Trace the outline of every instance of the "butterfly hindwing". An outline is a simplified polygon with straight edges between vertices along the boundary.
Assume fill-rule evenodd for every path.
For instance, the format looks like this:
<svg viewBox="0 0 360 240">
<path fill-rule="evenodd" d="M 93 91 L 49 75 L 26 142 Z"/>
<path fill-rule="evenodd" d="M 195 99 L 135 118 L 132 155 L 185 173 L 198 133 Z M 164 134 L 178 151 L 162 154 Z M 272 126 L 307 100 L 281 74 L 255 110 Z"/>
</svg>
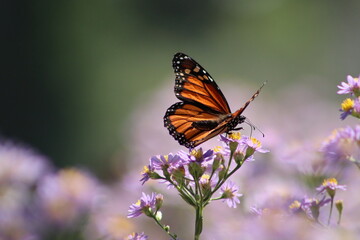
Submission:
<svg viewBox="0 0 360 240">
<path fill-rule="evenodd" d="M 177 97 L 182 101 L 192 103 L 196 105 L 203 105 L 215 112 L 224 114 L 225 113 L 231 113 L 230 108 L 227 102 L 225 97 L 211 76 L 206 71 L 203 67 L 190 57 L 182 53 L 177 53 L 173 59 L 173 66 L 176 77 L 175 82 L 175 86 L 174 90 Z"/>
<path fill-rule="evenodd" d="M 190 103 L 179 102 L 172 105 L 167 111 L 164 117 L 164 125 L 168 128 L 169 132 L 180 144 L 186 146 L 184 147 L 192 148 L 209 139 L 227 130 L 227 126 L 219 122 L 219 115 L 210 112 Z"/>
</svg>

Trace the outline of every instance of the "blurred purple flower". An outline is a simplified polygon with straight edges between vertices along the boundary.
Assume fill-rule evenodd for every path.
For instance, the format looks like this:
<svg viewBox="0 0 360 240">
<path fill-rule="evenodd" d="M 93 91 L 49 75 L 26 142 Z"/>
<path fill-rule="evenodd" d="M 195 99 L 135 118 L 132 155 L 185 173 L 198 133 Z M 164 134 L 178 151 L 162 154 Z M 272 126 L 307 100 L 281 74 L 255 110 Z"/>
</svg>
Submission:
<svg viewBox="0 0 360 240">
<path fill-rule="evenodd" d="M 18 183 L 22 184 L 31 185 L 35 184 L 49 169 L 49 165 L 48 160 L 44 157 L 36 153 L 32 150 L 26 147 L 9 142 L 0 142 L 0 184 L 6 184 Z"/>
<path fill-rule="evenodd" d="M 56 174 L 48 175 L 38 187 L 38 192 L 39 200 L 47 218 L 56 223 L 62 225 L 71 225 L 82 216 L 88 212 L 100 193 L 100 187 L 95 179 L 89 174 L 81 170 L 70 168 L 61 170 Z"/>
<path fill-rule="evenodd" d="M 226 200 L 226 202 L 229 207 L 235 208 L 238 206 L 236 205 L 240 203 L 239 197 L 240 197 L 243 195 L 238 193 L 238 188 L 235 184 L 235 183 L 229 180 L 221 187 L 221 192 L 220 190 L 221 197 L 225 203 Z"/>
<path fill-rule="evenodd" d="M 153 193 L 150 195 L 148 195 L 143 192 L 142 195 L 142 197 L 135 203 L 130 206 L 128 212 L 129 212 L 127 216 L 129 218 L 133 218 L 138 216 L 142 214 L 143 213 L 149 213 L 154 209 L 156 208 L 156 196 L 158 196 L 154 193 Z"/>
<path fill-rule="evenodd" d="M 27 147 L 7 141 L 0 141 L 0 239 L 7 239 L 11 240 L 24 239 L 39 239 L 37 235 L 42 229 L 42 225 L 38 217 L 38 213 L 34 205 L 33 194 L 37 185 L 41 180 L 50 170 L 50 165 L 47 159 Z"/>
<path fill-rule="evenodd" d="M 147 240 L 148 238 L 148 236 L 147 236 L 143 233 L 140 234 L 136 233 L 132 233 L 132 234 L 128 236 L 125 240 Z"/>
<path fill-rule="evenodd" d="M 341 82 L 341 85 L 338 85 L 339 90 L 340 89 L 337 93 L 340 94 L 353 94 L 357 96 L 359 95 L 360 89 L 359 78 L 355 78 L 349 75 L 347 77 L 347 82 Z"/>
<path fill-rule="evenodd" d="M 325 179 L 321 185 L 317 188 L 315 189 L 320 193 L 324 193 L 326 190 L 329 194 L 332 198 L 335 193 L 336 189 L 345 190 L 346 190 L 346 186 L 344 185 L 338 185 L 338 183 L 336 179 L 334 178 L 328 178 L 330 179 Z"/>
<path fill-rule="evenodd" d="M 334 130 L 332 134 L 328 138 L 328 139 L 324 141 L 320 150 L 324 153 L 325 159 L 331 162 L 337 162 L 347 160 L 351 160 L 355 161 L 360 159 L 360 124 L 354 127 L 356 128 L 348 127 L 342 128 Z"/>
</svg>

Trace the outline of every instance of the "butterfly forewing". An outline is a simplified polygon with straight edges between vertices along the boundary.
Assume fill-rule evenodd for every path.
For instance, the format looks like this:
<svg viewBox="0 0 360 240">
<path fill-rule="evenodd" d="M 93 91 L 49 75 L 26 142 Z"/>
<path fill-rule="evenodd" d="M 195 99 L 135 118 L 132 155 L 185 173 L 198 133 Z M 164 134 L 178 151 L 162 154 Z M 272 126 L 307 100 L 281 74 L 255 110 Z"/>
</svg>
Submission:
<svg viewBox="0 0 360 240">
<path fill-rule="evenodd" d="M 175 82 L 176 82 L 174 90 L 177 97 L 182 101 L 192 103 L 196 105 L 203 105 L 207 107 L 213 111 L 219 113 L 231 113 L 230 109 L 225 97 L 215 82 L 210 75 L 206 72 L 204 68 L 194 60 L 188 56 L 182 53 L 177 53 L 173 59 L 173 67 L 175 72 L 176 78 Z"/>
</svg>

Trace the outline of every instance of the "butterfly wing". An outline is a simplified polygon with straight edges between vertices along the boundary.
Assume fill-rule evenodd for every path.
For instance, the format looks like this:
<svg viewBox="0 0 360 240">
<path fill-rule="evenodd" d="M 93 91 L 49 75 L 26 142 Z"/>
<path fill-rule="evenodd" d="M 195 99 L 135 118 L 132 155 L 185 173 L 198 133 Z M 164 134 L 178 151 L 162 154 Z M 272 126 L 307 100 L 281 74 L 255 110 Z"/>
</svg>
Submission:
<svg viewBox="0 0 360 240">
<path fill-rule="evenodd" d="M 226 114 L 231 113 L 230 108 L 223 94 L 209 73 L 194 60 L 188 56 L 182 53 L 176 53 L 173 59 L 173 66 L 176 77 L 175 82 L 175 87 L 174 89 L 176 97 L 182 101 L 206 108 L 210 111 L 221 114 Z"/>
<path fill-rule="evenodd" d="M 227 131 L 227 126 L 225 123 L 225 119 L 229 119 L 232 117 L 231 114 L 225 115 L 221 115 L 212 112 L 190 103 L 183 102 L 179 102 L 172 105 L 167 111 L 164 117 L 164 124 L 166 128 L 168 128 L 170 134 L 178 141 L 180 145 L 183 145 L 188 148 L 192 148 L 200 144 L 217 135 Z"/>
</svg>

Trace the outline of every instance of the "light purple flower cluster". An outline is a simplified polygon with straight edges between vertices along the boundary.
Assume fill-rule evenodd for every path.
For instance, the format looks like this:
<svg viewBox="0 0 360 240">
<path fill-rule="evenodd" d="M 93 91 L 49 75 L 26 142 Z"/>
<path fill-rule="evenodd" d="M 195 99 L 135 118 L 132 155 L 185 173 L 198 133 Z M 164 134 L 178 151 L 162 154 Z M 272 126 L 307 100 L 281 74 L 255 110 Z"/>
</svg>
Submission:
<svg viewBox="0 0 360 240">
<path fill-rule="evenodd" d="M 183 200 L 187 203 L 195 208 L 197 212 L 196 217 L 196 231 L 202 230 L 202 211 L 211 201 L 220 200 L 227 203 L 228 207 L 235 208 L 240 202 L 239 197 L 243 196 L 239 192 L 239 188 L 231 181 L 227 179 L 238 170 L 245 161 L 254 160 L 253 156 L 255 152 L 265 153 L 269 151 L 262 148 L 260 141 L 254 138 L 245 137 L 235 134 L 231 134 L 227 137 L 221 136 L 220 139 L 224 146 L 204 151 L 202 148 L 189 150 L 191 152 L 180 151 L 176 154 L 160 155 L 154 156 L 150 158 L 150 164 L 144 167 L 141 180 L 143 184 L 151 179 L 160 181 L 176 189 Z M 160 223 L 157 215 L 160 205 L 155 204 L 155 198 L 156 194 L 147 195 L 143 193 L 141 199 L 136 203 L 130 206 L 128 217 L 130 218 L 139 216 L 143 213 L 152 218 L 170 235 L 166 227 Z M 212 196 L 220 189 L 220 195 L 216 199 Z"/>
<path fill-rule="evenodd" d="M 37 213 L 33 198 L 34 194 L 34 190 L 43 177 L 50 169 L 49 164 L 46 158 L 33 151 L 27 147 L 10 142 L 0 142 L 0 228 L 0 239 L 38 239 L 40 236 L 39 231 L 43 230 L 35 225 L 30 223 L 38 223 L 38 217 L 33 217 L 39 214 Z"/>
<path fill-rule="evenodd" d="M 360 153 L 360 125 L 358 125 L 353 128 L 349 126 L 344 128 L 340 128 L 333 131 L 333 133 L 329 136 L 327 140 L 324 141 L 322 145 L 321 150 L 324 154 L 325 158 L 331 163 L 345 163 L 349 160 L 359 165 Z"/>
<path fill-rule="evenodd" d="M 308 218 L 320 223 L 319 217 L 320 215 L 320 208 L 330 203 L 331 205 L 330 212 L 328 220 L 329 225 L 330 221 L 335 194 L 337 189 L 342 190 L 346 190 L 346 185 L 338 185 L 336 178 L 330 178 L 324 180 L 322 184 L 318 187 L 316 189 L 318 193 L 323 194 L 327 193 L 328 198 L 324 195 L 322 199 L 319 200 L 315 198 L 311 198 L 305 197 L 300 201 L 295 201 L 289 206 L 290 210 L 294 213 L 305 212 Z M 341 212 L 339 209 L 339 214 L 341 217 Z M 342 205 L 342 200 L 341 203 Z"/>
<path fill-rule="evenodd" d="M 354 98 L 348 98 L 346 99 L 342 102 L 340 111 L 342 112 L 340 116 L 340 117 L 343 121 L 347 116 L 351 115 L 355 117 L 360 118 L 360 87 L 359 78 L 355 78 L 349 75 L 347 77 L 347 82 L 342 82 L 341 85 L 338 85 L 339 91 L 336 93 L 341 94 L 349 94 Z"/>
<path fill-rule="evenodd" d="M 212 194 L 221 187 L 221 199 L 225 199 L 230 207 L 235 207 L 240 202 L 238 198 L 242 195 L 237 193 L 238 189 L 233 182 L 226 181 L 229 174 L 233 174 L 229 167 L 232 159 L 225 163 L 225 157 L 235 156 L 234 157 L 238 169 L 245 160 L 253 160 L 253 156 L 255 152 L 265 153 L 269 151 L 262 148 L 260 142 L 256 139 L 245 136 L 241 137 L 235 134 L 228 137 L 220 136 L 220 140 L 225 146 L 203 152 L 202 148 L 192 150 L 188 153 L 184 151 L 180 151 L 176 154 L 171 154 L 151 157 L 149 165 L 144 167 L 141 181 L 143 184 L 150 179 L 159 179 L 178 189 L 182 188 L 182 190 L 186 189 L 189 193 L 193 192 L 199 182 L 200 188 L 197 190 Z M 233 144 L 235 147 L 231 149 Z M 206 197 L 210 200 L 210 196 Z"/>
<path fill-rule="evenodd" d="M 18 240 L 25 239 L 29 239 L 33 240 L 49 238 L 52 234 L 56 235 L 56 230 L 61 229 L 65 232 L 67 228 L 73 228 L 83 220 L 85 215 L 89 214 L 95 198 L 97 198 L 99 193 L 97 181 L 87 172 L 73 168 L 60 170 L 59 173 L 55 173 L 54 169 L 46 158 L 35 152 L 28 147 L 10 142 L 0 142 L 0 239 Z"/>
</svg>

